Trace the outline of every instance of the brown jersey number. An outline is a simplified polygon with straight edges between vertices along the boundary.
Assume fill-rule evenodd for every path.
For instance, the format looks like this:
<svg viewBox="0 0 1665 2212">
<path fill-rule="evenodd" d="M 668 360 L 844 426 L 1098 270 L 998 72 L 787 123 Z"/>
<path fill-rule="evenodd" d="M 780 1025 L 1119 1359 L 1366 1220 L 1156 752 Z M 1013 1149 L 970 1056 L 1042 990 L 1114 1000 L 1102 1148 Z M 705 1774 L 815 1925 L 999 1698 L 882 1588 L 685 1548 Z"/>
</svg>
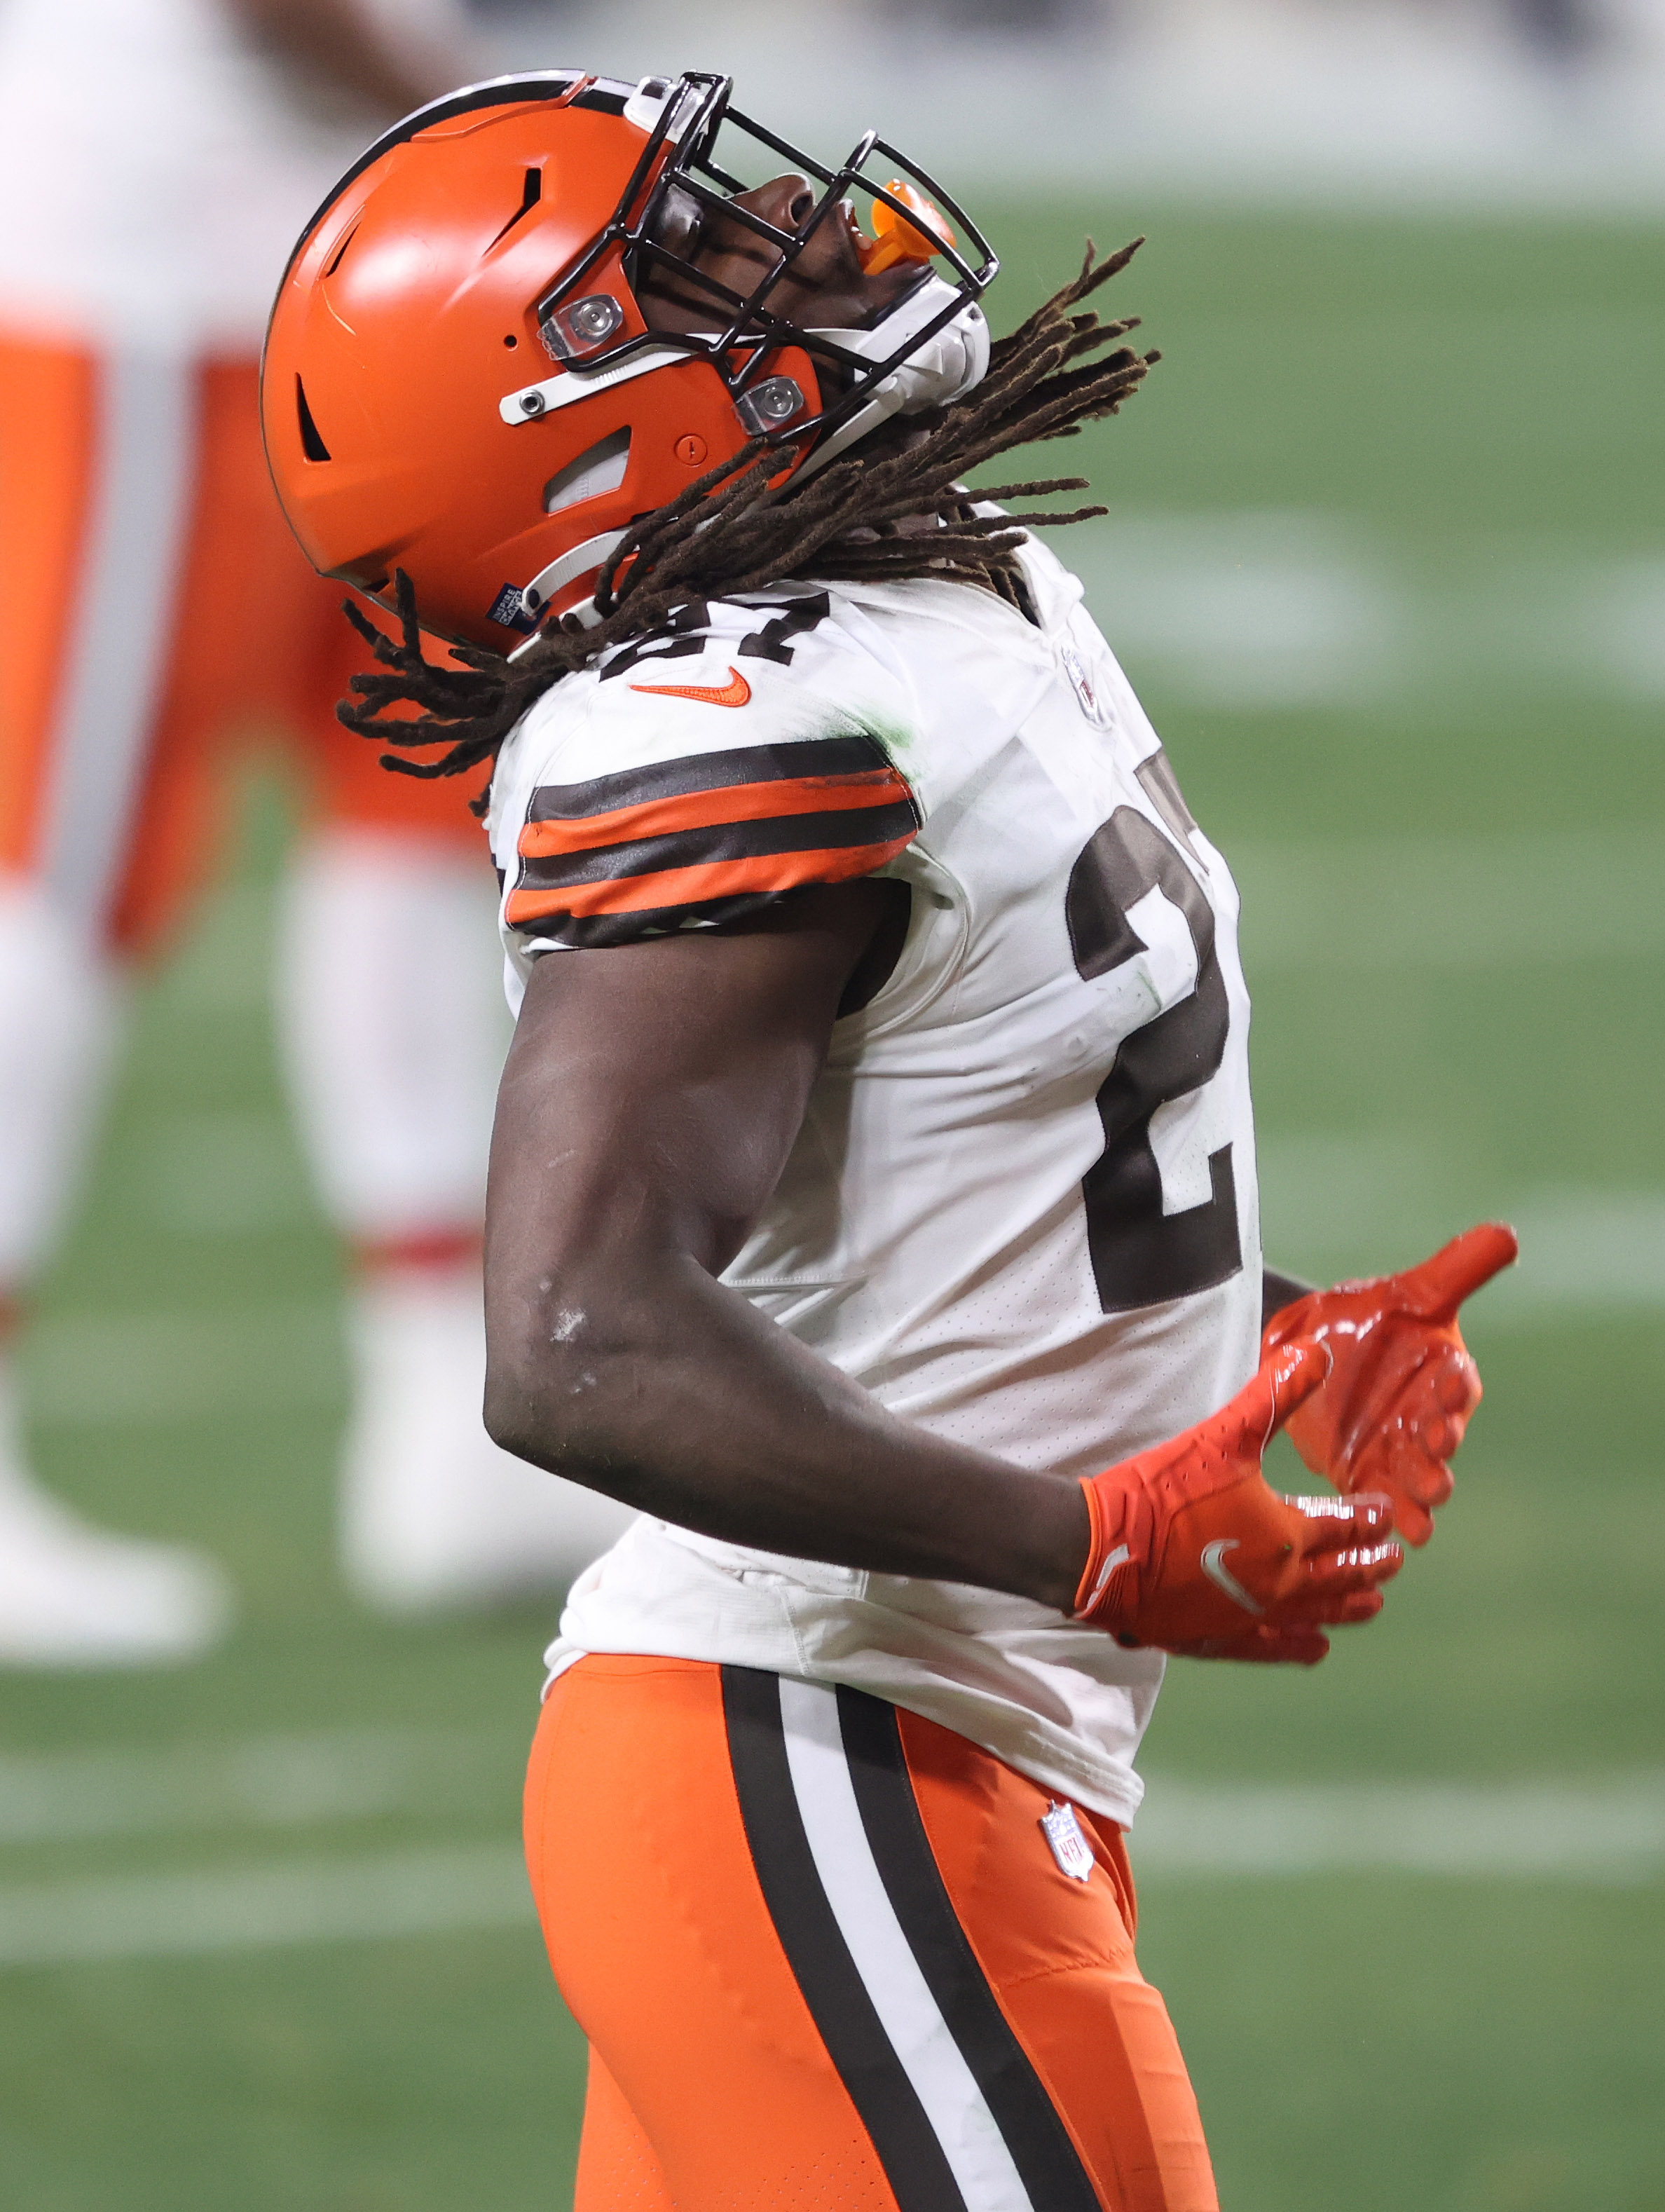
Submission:
<svg viewBox="0 0 1665 2212">
<path fill-rule="evenodd" d="M 1121 806 L 1095 833 L 1071 871 L 1066 915 L 1077 970 L 1085 979 L 1105 974 L 1146 947 L 1127 913 L 1155 889 L 1185 916 L 1195 951 L 1196 981 L 1194 991 L 1125 1038 L 1096 1098 L 1104 1135 L 1104 1151 L 1082 1182 L 1091 1261 L 1102 1310 L 1108 1313 L 1133 1310 L 1183 1297 L 1224 1281 L 1241 1271 L 1242 1259 L 1231 1144 L 1209 1155 L 1210 1199 L 1184 1212 L 1164 1213 L 1161 1171 L 1151 1141 L 1150 1121 L 1158 1107 L 1198 1091 L 1218 1072 L 1229 1033 L 1229 1004 L 1216 950 L 1214 915 L 1199 884 L 1167 838 L 1139 810 Z M 1155 803 L 1170 820 L 1166 788 Z"/>
</svg>

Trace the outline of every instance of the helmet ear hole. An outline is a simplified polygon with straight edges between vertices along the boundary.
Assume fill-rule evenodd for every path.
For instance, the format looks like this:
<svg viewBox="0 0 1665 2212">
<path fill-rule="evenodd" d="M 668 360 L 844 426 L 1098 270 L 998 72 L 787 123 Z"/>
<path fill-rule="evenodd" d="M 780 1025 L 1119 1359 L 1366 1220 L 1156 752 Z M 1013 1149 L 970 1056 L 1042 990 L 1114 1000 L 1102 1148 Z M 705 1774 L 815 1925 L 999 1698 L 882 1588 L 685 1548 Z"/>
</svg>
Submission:
<svg viewBox="0 0 1665 2212">
<path fill-rule="evenodd" d="M 543 504 L 545 513 L 552 514 L 580 502 L 619 489 L 627 474 L 632 432 L 628 425 L 598 441 L 551 477 L 544 488 Z"/>
<path fill-rule="evenodd" d="M 332 457 L 319 432 L 311 412 L 301 379 L 297 374 L 295 380 L 297 413 L 303 452 L 309 461 L 327 463 Z"/>
</svg>

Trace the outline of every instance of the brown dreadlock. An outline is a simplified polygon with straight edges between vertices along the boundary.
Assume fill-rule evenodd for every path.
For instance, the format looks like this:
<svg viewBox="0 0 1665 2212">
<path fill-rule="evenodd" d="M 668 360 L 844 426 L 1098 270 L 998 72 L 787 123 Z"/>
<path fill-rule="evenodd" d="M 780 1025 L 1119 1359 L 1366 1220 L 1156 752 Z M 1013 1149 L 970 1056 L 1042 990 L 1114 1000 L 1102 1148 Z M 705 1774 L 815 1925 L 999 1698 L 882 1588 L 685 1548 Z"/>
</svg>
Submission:
<svg viewBox="0 0 1665 2212">
<path fill-rule="evenodd" d="M 1160 356 L 1123 346 L 1085 367 L 1070 367 L 1137 328 L 1138 318 L 1105 323 L 1079 304 L 1125 267 L 1144 240 L 1139 238 L 1101 264 L 1090 241 L 1080 275 L 992 349 L 987 375 L 964 401 L 898 422 L 801 487 L 770 485 L 780 459 L 759 438 L 633 526 L 600 574 L 593 603 L 600 619 L 585 629 L 571 615 L 547 626 L 513 666 L 501 655 L 464 644 L 451 647 L 452 665 L 429 662 L 422 651 L 413 586 L 401 570 L 395 586 L 403 639 L 395 644 L 349 603 L 344 610 L 389 673 L 355 677 L 337 714 L 355 732 L 404 748 L 451 741 L 444 757 L 423 763 L 384 753 L 385 768 L 425 779 L 463 773 L 495 756 L 515 723 L 541 693 L 613 647 L 654 630 L 679 606 L 792 580 L 873 581 L 934 576 L 981 585 L 1022 608 L 1026 599 L 1017 556 L 1026 527 L 1063 525 L 1104 514 L 1105 507 L 978 517 L 960 477 L 997 455 L 1024 444 L 1077 434 L 1081 423 L 1115 414 Z M 1088 488 L 1085 478 L 1066 477 L 980 489 L 977 500 L 1029 498 Z M 414 705 L 423 710 L 415 719 L 389 718 L 387 710 Z"/>
</svg>

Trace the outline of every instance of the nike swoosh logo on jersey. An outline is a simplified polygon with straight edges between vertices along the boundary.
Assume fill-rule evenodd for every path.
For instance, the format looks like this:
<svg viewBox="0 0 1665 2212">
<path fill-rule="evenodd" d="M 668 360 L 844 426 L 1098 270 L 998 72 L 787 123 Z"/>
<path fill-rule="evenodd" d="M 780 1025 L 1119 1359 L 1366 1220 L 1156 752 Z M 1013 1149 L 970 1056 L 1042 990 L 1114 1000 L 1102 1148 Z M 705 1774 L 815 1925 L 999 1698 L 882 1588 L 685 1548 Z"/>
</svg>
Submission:
<svg viewBox="0 0 1665 2212">
<path fill-rule="evenodd" d="M 1255 1617 L 1263 1615 L 1265 1609 L 1250 1594 L 1224 1564 L 1224 1553 L 1238 1546 L 1238 1539 L 1222 1539 L 1211 1542 L 1204 1547 L 1200 1556 L 1200 1565 L 1205 1574 L 1237 1604 Z"/>
<path fill-rule="evenodd" d="M 720 687 L 670 686 L 636 684 L 629 686 L 633 690 L 653 696 L 670 696 L 724 708 L 738 708 L 749 703 L 752 695 L 746 678 L 731 666 L 729 684 Z"/>
</svg>

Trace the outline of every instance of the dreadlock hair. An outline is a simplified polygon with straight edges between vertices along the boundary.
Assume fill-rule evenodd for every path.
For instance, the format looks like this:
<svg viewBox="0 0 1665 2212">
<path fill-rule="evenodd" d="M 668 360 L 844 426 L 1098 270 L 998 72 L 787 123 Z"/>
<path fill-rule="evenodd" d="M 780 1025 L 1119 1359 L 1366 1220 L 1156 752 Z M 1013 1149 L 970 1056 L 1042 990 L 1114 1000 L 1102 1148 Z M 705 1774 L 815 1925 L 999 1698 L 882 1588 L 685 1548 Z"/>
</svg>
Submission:
<svg viewBox="0 0 1665 2212">
<path fill-rule="evenodd" d="M 1088 488 L 1081 477 L 1020 483 L 968 493 L 961 476 L 1016 446 L 1076 435 L 1082 423 L 1114 415 L 1160 356 L 1125 346 L 1076 368 L 1138 326 L 1138 317 L 1105 323 L 1080 304 L 1129 263 L 1142 237 L 1101 263 L 1090 240 L 1080 274 L 993 349 L 986 378 L 961 402 L 891 422 L 854 453 L 797 485 L 775 485 L 780 455 L 760 437 L 633 526 L 599 574 L 590 627 L 569 615 L 548 624 L 516 660 L 466 644 L 450 647 L 450 665 L 429 662 L 422 650 L 414 588 L 403 570 L 395 577 L 401 640 L 392 641 L 349 601 L 343 609 L 388 673 L 355 676 L 337 714 L 355 732 L 399 748 L 450 743 L 443 756 L 425 762 L 384 752 L 383 767 L 423 779 L 458 775 L 494 757 L 509 732 L 536 697 L 610 648 L 655 630 L 679 606 L 793 580 L 888 581 L 927 576 L 983 586 L 1028 612 L 1018 550 L 1026 529 L 1103 516 L 1104 507 L 979 517 L 973 500 L 1024 499 Z"/>
</svg>

